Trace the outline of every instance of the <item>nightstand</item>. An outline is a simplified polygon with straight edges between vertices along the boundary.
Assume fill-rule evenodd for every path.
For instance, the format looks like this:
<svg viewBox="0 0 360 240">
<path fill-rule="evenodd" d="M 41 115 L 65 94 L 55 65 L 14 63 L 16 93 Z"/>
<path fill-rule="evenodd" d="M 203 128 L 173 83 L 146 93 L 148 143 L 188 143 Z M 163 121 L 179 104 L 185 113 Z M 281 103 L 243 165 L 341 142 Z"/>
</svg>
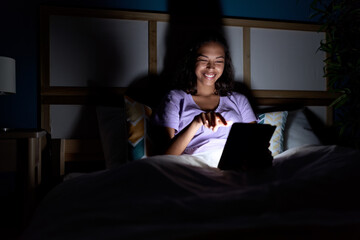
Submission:
<svg viewBox="0 0 360 240">
<path fill-rule="evenodd" d="M 34 129 L 20 129 L 18 130 L 0 131 L 0 188 L 0 195 L 5 203 L 0 206 L 0 211 L 9 214 L 0 216 L 1 220 L 8 224 L 12 223 L 16 225 L 16 228 L 20 228 L 24 227 L 31 216 L 35 207 L 37 198 L 36 195 L 36 191 L 41 182 L 41 169 L 43 152 L 47 143 L 46 140 L 46 131 Z"/>
</svg>

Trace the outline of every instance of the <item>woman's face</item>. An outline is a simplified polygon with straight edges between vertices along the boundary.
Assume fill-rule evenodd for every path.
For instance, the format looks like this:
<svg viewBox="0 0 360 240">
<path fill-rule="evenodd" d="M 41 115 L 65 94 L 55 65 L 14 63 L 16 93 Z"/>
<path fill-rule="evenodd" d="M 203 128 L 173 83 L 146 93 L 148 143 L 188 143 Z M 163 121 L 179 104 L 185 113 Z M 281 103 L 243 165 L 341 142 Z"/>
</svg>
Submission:
<svg viewBox="0 0 360 240">
<path fill-rule="evenodd" d="M 224 49 L 222 45 L 216 42 L 209 42 L 201 46 L 198 50 L 198 56 L 196 60 L 195 68 L 195 72 L 197 79 L 197 86 L 202 85 L 209 86 L 214 85 L 216 81 L 220 78 L 224 70 L 225 60 L 225 53 Z"/>
</svg>

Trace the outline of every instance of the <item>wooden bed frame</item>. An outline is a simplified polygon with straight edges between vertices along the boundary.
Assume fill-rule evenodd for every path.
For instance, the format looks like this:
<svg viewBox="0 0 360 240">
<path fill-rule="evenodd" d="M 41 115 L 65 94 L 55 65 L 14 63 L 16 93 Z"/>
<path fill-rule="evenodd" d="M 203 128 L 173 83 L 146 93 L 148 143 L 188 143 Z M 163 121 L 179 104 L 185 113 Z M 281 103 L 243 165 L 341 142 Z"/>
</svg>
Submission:
<svg viewBox="0 0 360 240">
<path fill-rule="evenodd" d="M 105 95 L 112 96 L 108 99 L 104 98 L 104 94 L 100 96 L 96 94 L 90 87 L 52 86 L 50 84 L 49 19 L 51 15 L 79 16 L 148 21 L 148 41 L 149 45 L 148 56 L 149 54 L 148 64 L 149 74 L 157 74 L 157 22 L 168 22 L 170 17 L 169 14 L 112 10 L 88 9 L 67 8 L 43 6 L 40 10 L 40 88 L 41 110 L 41 127 L 51 134 L 50 106 L 59 104 L 64 105 L 95 105 L 99 103 L 109 102 L 113 102 L 113 98 L 123 97 L 127 89 L 123 87 L 111 87 L 103 88 L 102 91 Z M 52 145 L 53 161 L 58 161 L 53 168 L 54 174 L 61 176 L 68 172 L 65 166 L 71 162 L 87 160 L 104 161 L 104 156 L 99 139 L 52 139 Z M 294 105 L 299 106 L 328 106 L 339 95 L 334 93 L 326 91 L 260 90 L 252 90 L 252 93 L 256 100 L 257 104 L 271 106 L 289 106 Z M 317 32 L 320 27 L 315 24 L 273 21 L 254 20 L 233 18 L 223 18 L 223 24 L 227 26 L 238 26 L 243 27 L 243 65 L 244 83 L 251 89 L 250 52 L 250 28 L 258 28 L 296 30 Z M 327 107 L 327 124 L 332 125 L 332 107 Z"/>
<path fill-rule="evenodd" d="M 76 164 L 76 162 L 80 163 L 81 171 L 89 171 L 94 170 L 97 168 L 105 168 L 104 161 L 105 161 L 104 156 L 103 149 L 102 151 L 101 143 L 99 139 L 60 139 L 55 141 L 60 141 L 60 163 L 59 168 L 60 166 L 59 172 L 62 177 L 66 173 L 65 168 L 66 164 L 71 166 L 71 163 Z M 81 162 L 86 162 L 86 166 L 81 166 Z M 73 168 L 77 168 L 74 165 Z M 71 171 L 76 171 L 75 169 Z"/>
</svg>

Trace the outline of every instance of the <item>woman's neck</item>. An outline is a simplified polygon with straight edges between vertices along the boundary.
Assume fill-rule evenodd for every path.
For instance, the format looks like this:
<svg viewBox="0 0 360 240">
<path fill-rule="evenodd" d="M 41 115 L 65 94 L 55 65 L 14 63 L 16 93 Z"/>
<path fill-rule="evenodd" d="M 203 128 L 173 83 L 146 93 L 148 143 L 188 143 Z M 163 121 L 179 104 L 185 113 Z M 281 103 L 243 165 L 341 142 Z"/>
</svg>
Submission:
<svg viewBox="0 0 360 240">
<path fill-rule="evenodd" d="M 214 93 L 214 89 L 213 91 L 201 91 L 196 94 L 192 96 L 193 99 L 200 109 L 204 110 L 205 111 L 213 111 L 218 107 L 220 100 L 220 96 Z"/>
<path fill-rule="evenodd" d="M 196 96 L 207 96 L 216 95 L 215 87 L 211 86 L 212 87 L 208 86 L 204 86 L 200 87 L 198 85 Z"/>
</svg>

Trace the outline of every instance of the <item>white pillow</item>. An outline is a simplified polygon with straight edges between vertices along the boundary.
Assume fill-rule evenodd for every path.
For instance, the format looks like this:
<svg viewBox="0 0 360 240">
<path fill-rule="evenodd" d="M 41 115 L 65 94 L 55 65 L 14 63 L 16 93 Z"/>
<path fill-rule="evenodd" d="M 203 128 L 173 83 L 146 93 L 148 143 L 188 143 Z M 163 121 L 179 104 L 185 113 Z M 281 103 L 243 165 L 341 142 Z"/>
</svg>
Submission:
<svg viewBox="0 0 360 240">
<path fill-rule="evenodd" d="M 127 132 L 125 116 L 125 111 L 124 107 L 102 106 L 97 106 L 96 110 L 98 120 L 100 137 L 104 153 L 105 160 L 107 168 L 112 168 L 120 164 L 127 162 L 127 143 L 126 138 Z"/>
<path fill-rule="evenodd" d="M 299 109 L 301 110 L 289 111 L 285 127 L 284 136 L 284 150 L 307 145 L 319 145 L 322 143 L 319 139 L 315 134 L 312 129 L 308 120 L 304 112 L 304 109 Z"/>
</svg>

